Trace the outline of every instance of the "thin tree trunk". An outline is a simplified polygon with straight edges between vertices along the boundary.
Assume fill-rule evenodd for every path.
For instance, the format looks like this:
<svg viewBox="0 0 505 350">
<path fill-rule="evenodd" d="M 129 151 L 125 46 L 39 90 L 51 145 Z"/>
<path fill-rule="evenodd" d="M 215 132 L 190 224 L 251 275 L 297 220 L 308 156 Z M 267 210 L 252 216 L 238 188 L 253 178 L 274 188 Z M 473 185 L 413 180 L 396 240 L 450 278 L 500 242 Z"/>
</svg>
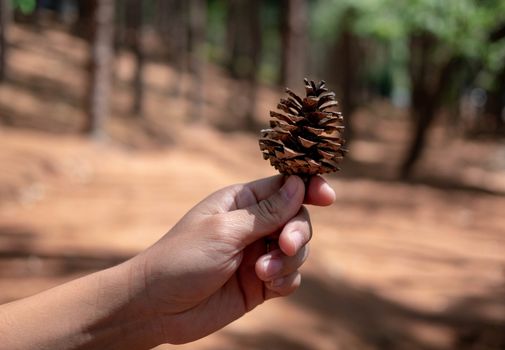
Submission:
<svg viewBox="0 0 505 350">
<path fill-rule="evenodd" d="M 255 118 L 258 83 L 258 74 L 260 63 L 262 43 L 261 40 L 261 21 L 260 16 L 261 0 L 254 1 L 242 0 L 229 0 L 228 30 L 227 39 L 227 44 L 229 53 L 228 60 L 228 66 L 233 77 L 239 80 L 240 89 L 233 88 L 230 98 L 229 105 L 236 108 L 233 112 L 239 114 L 244 122 L 244 127 L 248 129 L 255 127 Z"/>
<path fill-rule="evenodd" d="M 7 38 L 7 30 L 9 22 L 10 16 L 10 0 L 0 0 L 0 83 L 6 79 L 6 75 L 7 45 L 8 47 Z"/>
<path fill-rule="evenodd" d="M 77 0 L 77 4 L 78 16 L 77 21 L 75 22 L 73 30 L 74 34 L 85 39 L 90 43 L 93 39 L 93 26 L 94 20 L 93 20 L 95 13 L 96 1 L 82 0 Z"/>
<path fill-rule="evenodd" d="M 495 83 L 493 89 L 488 93 L 488 97 L 486 105 L 486 112 L 493 116 L 495 120 L 495 130 L 496 134 L 505 133 L 505 115 L 502 113 L 505 113 L 505 64 L 495 76 Z"/>
<path fill-rule="evenodd" d="M 362 70 L 363 60 L 363 55 L 360 40 L 352 32 L 351 28 L 354 22 L 355 15 L 350 9 L 343 17 L 340 34 L 337 37 L 329 52 L 330 59 L 326 60 L 325 68 L 330 78 L 330 82 L 334 83 L 337 87 L 340 105 L 339 107 L 344 117 L 345 128 L 344 131 L 344 136 L 347 145 L 351 143 L 353 134 L 352 125 L 352 116 L 358 104 L 359 89 L 358 80 L 356 73 Z"/>
<path fill-rule="evenodd" d="M 410 177 L 413 167 L 420 157 L 425 147 L 428 131 L 434 120 L 437 110 L 436 106 L 428 102 L 428 100 L 423 98 L 418 101 L 424 100 L 428 105 L 419 105 L 419 103 L 413 104 L 411 114 L 413 114 L 415 121 L 413 128 L 413 135 L 401 167 L 401 176 L 404 180 Z"/>
<path fill-rule="evenodd" d="M 169 87 L 168 91 L 171 96 L 179 97 L 183 90 L 183 75 L 187 70 L 187 65 L 189 60 L 188 56 L 189 26 L 189 5 L 187 1 L 173 0 L 158 0 L 158 26 L 163 40 L 168 49 L 168 61 L 173 65 L 175 72 L 174 76 L 169 81 Z"/>
<path fill-rule="evenodd" d="M 94 10 L 90 27 L 91 40 L 89 70 L 89 81 L 87 99 L 87 119 L 84 131 L 96 137 L 101 137 L 104 132 L 104 124 L 109 112 L 109 104 L 113 53 L 114 33 L 114 0 L 93 0 L 92 5 Z"/>
<path fill-rule="evenodd" d="M 246 127 L 252 130 L 255 126 L 255 119 L 257 99 L 258 83 L 258 74 L 260 65 L 261 49 L 261 22 L 260 18 L 261 0 L 247 2 L 250 6 L 249 11 L 250 20 L 251 44 L 250 48 L 251 66 L 246 78 L 249 84 L 248 100 L 248 104 L 245 117 Z"/>
<path fill-rule="evenodd" d="M 351 119 L 356 107 L 356 76 L 355 76 L 357 61 L 356 63 L 357 58 L 355 52 L 356 39 L 349 29 L 345 29 L 342 33 L 340 39 L 340 49 L 338 54 L 341 55 L 342 63 L 340 71 L 342 100 L 342 112 L 345 118 L 344 120 L 345 126 L 345 133 L 344 137 L 348 146 L 351 143 L 353 134 Z"/>
<path fill-rule="evenodd" d="M 237 78 L 239 74 L 238 69 L 239 55 L 238 44 L 238 40 L 240 33 L 241 26 L 239 22 L 241 17 L 239 12 L 241 3 L 241 0 L 227 0 L 227 8 L 226 31 L 226 39 L 225 43 L 226 47 L 225 56 L 225 65 L 232 77 Z"/>
<path fill-rule="evenodd" d="M 434 64 L 431 56 L 437 43 L 435 38 L 428 34 L 422 34 L 411 39 L 410 56 L 410 76 L 412 89 L 411 96 L 411 114 L 415 119 L 413 135 L 404 159 L 401 165 L 400 176 L 404 179 L 409 178 L 416 163 L 420 158 L 425 148 L 428 132 L 434 121 L 443 99 L 443 95 L 446 90 L 450 86 L 453 75 L 461 66 L 464 61 L 459 57 L 453 57 L 449 59 L 443 64 L 437 67 Z"/>
<path fill-rule="evenodd" d="M 192 77 L 192 86 L 189 92 L 190 107 L 188 111 L 190 120 L 195 121 L 199 120 L 203 117 L 204 97 L 204 81 L 205 59 L 205 54 L 204 49 L 206 33 L 206 28 L 207 6 L 206 1 L 200 0 L 189 0 L 189 48 L 188 67 Z"/>
<path fill-rule="evenodd" d="M 306 63 L 307 59 L 308 21 L 308 5 L 307 0 L 282 0 L 282 7 L 281 29 L 282 47 L 281 76 L 281 83 L 286 86 L 292 88 L 301 84 L 302 80 L 305 76 Z"/>
<path fill-rule="evenodd" d="M 127 32 L 127 38 L 128 46 L 131 50 L 134 56 L 135 62 L 135 68 L 132 81 L 133 89 L 133 97 L 132 110 L 133 114 L 140 116 L 143 114 L 144 104 L 144 84 L 143 80 L 144 62 L 145 60 L 142 45 L 143 17 L 143 8 L 141 0 L 129 0 L 126 10 Z"/>
</svg>

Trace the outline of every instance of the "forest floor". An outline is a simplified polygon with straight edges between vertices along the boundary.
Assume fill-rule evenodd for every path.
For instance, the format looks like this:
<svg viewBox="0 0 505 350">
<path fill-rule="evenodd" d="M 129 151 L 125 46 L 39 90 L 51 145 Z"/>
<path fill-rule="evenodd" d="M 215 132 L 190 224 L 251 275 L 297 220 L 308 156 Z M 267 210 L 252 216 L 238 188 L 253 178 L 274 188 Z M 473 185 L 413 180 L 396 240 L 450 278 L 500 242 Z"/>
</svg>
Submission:
<svg viewBox="0 0 505 350">
<path fill-rule="evenodd" d="M 411 182 L 396 182 L 395 173 L 409 135 L 408 116 L 384 103 L 374 103 L 354 115 L 357 134 L 342 172 L 328 177 L 337 194 L 337 202 L 329 208 L 311 208 L 314 231 L 310 257 L 303 269 L 302 287 L 291 297 L 268 302 L 235 323 L 202 340 L 176 349 L 216 350 L 221 349 L 299 350 L 304 349 L 356 349 L 497 350 L 505 348 L 505 142 L 461 139 L 438 125 Z M 177 77 L 172 69 L 160 62 L 147 65 L 147 104 L 144 119 L 129 115 L 131 56 L 121 52 L 116 67 L 111 117 L 106 126 L 108 137 L 96 142 L 76 134 L 84 116 L 80 106 L 84 95 L 86 44 L 57 29 L 30 30 L 15 26 L 10 33 L 9 81 L 0 87 L 0 303 L 17 299 L 124 260 L 155 242 L 191 207 L 208 194 L 224 186 L 275 174 L 260 155 L 256 134 L 240 130 L 241 119 L 233 116 L 240 99 L 230 104 L 229 92 L 239 86 L 214 67 L 207 69 L 205 121 L 186 123 L 187 98 L 175 98 L 168 88 L 175 79 L 182 84 L 182 96 L 189 96 L 188 77 Z M 265 125 L 269 109 L 275 107 L 281 89 L 260 88 L 257 123 Z"/>
</svg>

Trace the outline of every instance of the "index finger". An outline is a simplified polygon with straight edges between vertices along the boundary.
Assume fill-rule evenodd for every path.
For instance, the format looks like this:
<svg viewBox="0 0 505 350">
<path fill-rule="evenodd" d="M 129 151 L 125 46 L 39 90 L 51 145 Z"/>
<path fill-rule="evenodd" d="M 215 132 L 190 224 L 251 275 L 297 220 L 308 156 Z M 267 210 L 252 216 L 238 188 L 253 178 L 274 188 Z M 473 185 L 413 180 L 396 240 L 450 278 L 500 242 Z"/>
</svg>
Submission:
<svg viewBox="0 0 505 350">
<path fill-rule="evenodd" d="M 280 175 L 270 177 L 261 179 L 245 184 L 240 190 L 236 192 L 236 209 L 243 209 L 269 197 L 278 190 L 284 183 L 288 176 Z M 307 183 L 305 183 L 306 191 L 304 200 L 304 204 L 319 206 L 326 206 L 330 205 L 335 201 L 336 197 L 334 190 L 323 177 L 317 175 L 311 177 Z"/>
<path fill-rule="evenodd" d="M 319 206 L 326 206 L 331 205 L 335 201 L 336 197 L 335 191 L 333 189 L 323 177 L 319 176 L 312 176 L 309 181 L 306 192 L 304 203 L 307 204 Z"/>
<path fill-rule="evenodd" d="M 222 189 L 212 194 L 194 207 L 194 209 L 203 214 L 215 214 L 228 212 L 233 210 L 244 209 L 270 197 L 280 189 L 285 182 L 286 178 L 282 174 L 260 179 L 249 183 L 232 185 Z"/>
<path fill-rule="evenodd" d="M 233 185 L 220 190 L 212 194 L 194 208 L 204 214 L 213 214 L 222 213 L 234 210 L 246 208 L 268 198 L 280 189 L 288 177 L 281 174 L 261 179 L 244 184 Z M 335 199 L 335 194 L 333 190 L 321 176 L 312 176 L 306 187 L 306 191 L 304 203 L 319 206 L 327 206 L 333 203 Z"/>
</svg>

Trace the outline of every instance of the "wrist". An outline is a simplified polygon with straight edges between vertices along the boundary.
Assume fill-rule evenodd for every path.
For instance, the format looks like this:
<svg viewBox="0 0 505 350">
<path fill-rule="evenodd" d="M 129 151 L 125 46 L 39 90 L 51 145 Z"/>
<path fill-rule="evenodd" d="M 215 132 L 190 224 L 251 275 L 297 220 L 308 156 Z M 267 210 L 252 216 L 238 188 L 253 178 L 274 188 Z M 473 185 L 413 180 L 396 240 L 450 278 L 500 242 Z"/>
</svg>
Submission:
<svg viewBox="0 0 505 350">
<path fill-rule="evenodd" d="M 105 344 L 108 333 L 113 334 L 114 343 L 110 343 L 110 349 L 149 349 L 159 344 L 156 340 L 161 338 L 152 323 L 155 314 L 148 301 L 145 280 L 144 265 L 141 258 L 135 257 L 115 267 L 99 272 L 97 289 L 102 293 L 97 298 L 96 308 L 98 313 L 102 313 L 102 317 L 95 329 L 95 336 L 98 341 L 103 336 Z M 100 310 L 104 310 L 103 314 Z"/>
<path fill-rule="evenodd" d="M 159 338 L 155 336 L 148 310 L 144 305 L 142 282 L 143 275 L 134 261 L 128 261 L 115 267 L 92 274 L 30 297 L 4 305 L 0 309 L 0 332 L 2 343 L 12 349 L 52 348 L 57 349 L 151 349 Z"/>
</svg>

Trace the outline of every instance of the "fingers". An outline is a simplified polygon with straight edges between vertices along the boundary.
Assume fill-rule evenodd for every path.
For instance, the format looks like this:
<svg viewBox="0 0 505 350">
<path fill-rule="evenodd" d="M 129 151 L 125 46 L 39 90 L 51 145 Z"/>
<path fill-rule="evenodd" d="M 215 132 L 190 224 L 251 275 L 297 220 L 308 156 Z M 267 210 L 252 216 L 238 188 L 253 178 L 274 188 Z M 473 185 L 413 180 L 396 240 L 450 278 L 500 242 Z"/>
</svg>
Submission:
<svg viewBox="0 0 505 350">
<path fill-rule="evenodd" d="M 290 220 L 283 228 L 278 240 L 279 247 L 283 253 L 289 256 L 293 256 L 305 245 L 309 242 L 312 236 L 312 229 L 308 210 L 302 205 L 297 215 Z"/>
<path fill-rule="evenodd" d="M 245 246 L 266 235 L 273 233 L 281 228 L 300 211 L 305 194 L 305 187 L 302 180 L 296 176 L 290 176 L 278 191 L 276 191 L 267 198 L 261 199 L 256 203 L 245 208 L 231 211 L 222 215 L 220 219 L 224 221 L 227 230 L 231 230 L 230 234 L 236 235 Z"/>
<path fill-rule="evenodd" d="M 225 213 L 234 210 L 246 208 L 275 194 L 282 186 L 285 182 L 285 177 L 280 175 L 270 177 L 261 179 L 245 184 L 233 185 L 222 189 L 212 194 L 197 205 L 194 209 L 201 214 L 211 214 Z"/>
<path fill-rule="evenodd" d="M 308 246 L 306 245 L 294 256 L 287 256 L 278 249 L 261 256 L 256 263 L 256 274 L 262 281 L 269 282 L 282 277 L 289 275 L 298 270 L 308 257 Z"/>
<path fill-rule="evenodd" d="M 264 236 L 278 232 L 291 218 L 297 214 L 303 202 L 309 204 L 322 206 L 331 204 L 335 199 L 335 193 L 322 177 L 316 176 L 312 177 L 306 191 L 302 180 L 296 176 L 285 177 L 281 176 L 274 176 L 242 185 L 232 186 L 217 192 L 206 199 L 195 208 L 200 214 L 213 215 L 212 221 L 219 224 L 221 233 L 239 243 L 239 248 L 247 245 Z M 286 234 L 282 234 L 280 238 L 280 244 L 284 252 L 289 255 L 293 255 L 302 244 L 311 238 L 295 232 L 291 234 L 288 230 Z M 304 218 L 297 218 L 291 226 L 299 226 L 305 221 L 308 222 L 308 216 L 305 211 Z M 302 234 L 311 232 L 306 230 Z M 296 227 L 292 227 L 294 232 Z"/>
<path fill-rule="evenodd" d="M 265 301 L 277 297 L 286 296 L 292 293 L 300 286 L 301 282 L 301 275 L 298 271 L 289 275 L 268 283 L 265 283 Z"/>
<path fill-rule="evenodd" d="M 307 189 L 305 198 L 304 203 L 319 206 L 327 206 L 332 204 L 335 200 L 336 196 L 334 191 L 326 181 L 322 177 L 318 176 L 313 176 L 310 180 Z"/>
<path fill-rule="evenodd" d="M 287 256 L 280 250 L 276 250 L 266 254 L 261 257 L 258 260 L 255 267 L 258 278 L 264 282 L 267 289 L 273 291 L 275 296 L 286 295 L 294 291 L 300 285 L 300 277 L 298 271 L 307 258 L 308 254 L 308 246 L 306 245 L 301 248 L 295 256 Z"/>
<path fill-rule="evenodd" d="M 300 284 L 301 278 L 298 270 L 306 260 L 308 256 L 308 244 L 312 235 L 312 230 L 309 215 L 307 209 L 302 206 L 296 216 L 291 219 L 284 227 L 279 237 L 278 243 L 279 248 L 260 257 L 256 263 L 255 270 L 259 279 L 265 282 L 266 293 L 265 294 L 266 299 L 288 295 L 298 288 Z"/>
</svg>

